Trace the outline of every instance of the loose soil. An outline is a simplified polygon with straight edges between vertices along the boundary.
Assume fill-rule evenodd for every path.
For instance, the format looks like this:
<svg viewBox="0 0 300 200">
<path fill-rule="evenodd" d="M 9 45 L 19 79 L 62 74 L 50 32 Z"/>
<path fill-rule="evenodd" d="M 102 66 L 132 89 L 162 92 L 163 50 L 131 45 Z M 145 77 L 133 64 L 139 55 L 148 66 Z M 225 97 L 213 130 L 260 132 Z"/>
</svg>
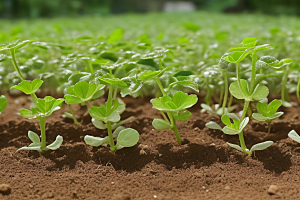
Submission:
<svg viewBox="0 0 300 200">
<path fill-rule="evenodd" d="M 178 122 L 178 126 L 183 142 L 181 146 L 177 144 L 173 132 L 169 130 L 156 130 L 152 127 L 151 123 L 154 118 L 161 118 L 160 113 L 154 109 L 148 99 L 136 98 L 124 98 L 128 108 L 122 115 L 122 120 L 132 115 L 135 118 L 125 124 L 126 127 L 131 127 L 139 131 L 140 135 L 139 143 L 131 148 L 125 148 L 116 152 L 111 152 L 108 147 L 90 147 L 83 142 L 84 135 L 103 136 L 107 135 L 106 131 L 96 129 L 91 123 L 85 107 L 73 106 L 81 125 L 74 125 L 71 120 L 60 117 L 69 108 L 64 105 L 61 110 L 55 112 L 47 121 L 47 140 L 50 144 L 57 135 L 62 135 L 64 139 L 62 147 L 55 151 L 50 151 L 41 155 L 37 152 L 27 151 L 15 152 L 20 147 L 29 145 L 30 141 L 27 136 L 28 129 L 39 133 L 38 120 L 28 120 L 17 114 L 22 107 L 28 108 L 31 100 L 27 97 L 19 97 L 9 97 L 9 106 L 0 116 L 0 199 L 6 200 L 43 199 L 61 200 L 76 199 L 83 199 L 92 200 L 99 199 L 122 200 L 151 199 L 192 199 L 252 200 L 284 199 L 291 200 L 300 199 L 300 145 L 288 138 L 287 133 L 293 129 L 300 132 L 300 107 L 286 108 L 282 109 L 285 113 L 281 118 L 274 121 L 270 134 L 266 134 L 267 128 L 265 123 L 252 120 L 244 130 L 245 140 L 248 147 L 262 141 L 271 140 L 275 142 L 271 147 L 263 151 L 258 151 L 250 158 L 228 146 L 226 142 L 239 144 L 238 136 L 229 136 L 217 131 L 209 130 L 204 124 L 212 120 L 221 124 L 218 116 L 207 113 L 200 113 L 200 107 L 199 103 L 190 110 L 193 114 L 189 120 L 184 122 Z M 92 104 L 100 104 L 104 100 L 98 100 Z"/>
</svg>

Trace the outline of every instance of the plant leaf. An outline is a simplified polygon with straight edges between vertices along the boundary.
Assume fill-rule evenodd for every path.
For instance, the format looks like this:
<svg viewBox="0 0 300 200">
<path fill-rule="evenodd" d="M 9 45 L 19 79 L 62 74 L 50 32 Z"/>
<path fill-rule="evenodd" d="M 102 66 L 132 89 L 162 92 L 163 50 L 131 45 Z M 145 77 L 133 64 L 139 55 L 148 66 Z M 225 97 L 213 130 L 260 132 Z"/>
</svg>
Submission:
<svg viewBox="0 0 300 200">
<path fill-rule="evenodd" d="M 221 125 L 220 127 L 216 122 L 211 121 L 207 123 L 206 122 L 205 126 L 210 129 L 221 130 L 222 131 Z"/>
<path fill-rule="evenodd" d="M 35 80 L 31 81 L 24 80 L 20 83 L 17 85 L 12 87 L 12 89 L 16 89 L 21 91 L 28 95 L 36 92 L 43 83 L 43 81 L 39 79 L 33 79 Z"/>
<path fill-rule="evenodd" d="M 243 130 L 248 123 L 249 121 L 249 117 L 245 117 L 247 118 L 244 118 L 242 122 L 240 124 L 239 128 L 240 132 Z"/>
<path fill-rule="evenodd" d="M 271 141 L 267 141 L 253 145 L 251 149 L 250 150 L 250 154 L 255 151 L 259 150 L 263 150 L 267 148 L 273 144 L 275 142 Z"/>
<path fill-rule="evenodd" d="M 295 141 L 299 143 L 300 143 L 300 136 L 295 132 L 297 131 L 293 130 L 289 132 L 288 136 Z"/>
<path fill-rule="evenodd" d="M 231 135 L 235 135 L 241 132 L 242 131 L 231 128 L 227 126 L 226 126 L 221 130 L 226 134 Z"/>
<path fill-rule="evenodd" d="M 276 100 L 274 100 L 268 104 L 267 108 L 268 110 L 268 117 L 272 116 L 273 115 L 277 112 L 278 109 L 282 104 L 280 100 L 274 99 Z"/>
<path fill-rule="evenodd" d="M 32 131 L 28 131 L 28 135 L 29 139 L 33 142 L 31 143 L 40 144 L 40 138 L 36 133 Z"/>
<path fill-rule="evenodd" d="M 169 122 L 166 121 L 162 119 L 154 119 L 152 123 L 152 126 L 156 129 L 171 129 L 172 127 Z"/>
<path fill-rule="evenodd" d="M 229 146 L 234 148 L 242 152 L 243 152 L 243 149 L 238 145 L 237 145 L 227 142 L 227 143 Z"/>
<path fill-rule="evenodd" d="M 0 115 L 2 111 L 7 107 L 8 103 L 8 102 L 5 96 L 3 95 L 1 95 L 0 98 Z"/>
<path fill-rule="evenodd" d="M 269 93 L 269 91 L 268 87 L 267 87 L 264 85 L 258 84 L 253 92 L 253 93 L 250 98 L 250 100 L 258 100 L 258 101 L 263 99 L 267 97 Z"/>
<path fill-rule="evenodd" d="M 17 150 L 17 151 L 24 150 L 35 150 L 41 153 L 42 152 L 41 147 L 42 146 L 34 146 L 30 147 L 22 147 Z"/>
<path fill-rule="evenodd" d="M 174 119 L 177 120 L 181 121 L 185 121 L 189 119 L 191 117 L 192 113 L 186 110 L 182 110 L 184 111 L 180 111 L 177 115 L 174 115 Z"/>
<path fill-rule="evenodd" d="M 230 117 L 226 114 L 224 114 L 221 118 L 221 120 L 226 126 L 231 127 L 232 125 L 231 120 L 230 122 Z"/>
<path fill-rule="evenodd" d="M 91 135 L 86 135 L 84 138 L 85 143 L 91 146 L 93 146 L 97 147 L 104 144 L 109 144 L 109 137 L 107 136 L 103 138 L 99 137 L 89 136 Z"/>
<path fill-rule="evenodd" d="M 58 149 L 61 145 L 63 141 L 63 137 L 59 135 L 58 135 L 55 140 L 54 142 L 47 146 L 46 145 L 46 149 L 54 150 Z"/>
<path fill-rule="evenodd" d="M 117 144 L 122 146 L 125 147 L 131 147 L 137 144 L 137 143 L 139 139 L 139 133 L 135 130 L 131 128 L 127 128 L 127 129 L 122 130 L 119 134 L 117 138 Z"/>
</svg>

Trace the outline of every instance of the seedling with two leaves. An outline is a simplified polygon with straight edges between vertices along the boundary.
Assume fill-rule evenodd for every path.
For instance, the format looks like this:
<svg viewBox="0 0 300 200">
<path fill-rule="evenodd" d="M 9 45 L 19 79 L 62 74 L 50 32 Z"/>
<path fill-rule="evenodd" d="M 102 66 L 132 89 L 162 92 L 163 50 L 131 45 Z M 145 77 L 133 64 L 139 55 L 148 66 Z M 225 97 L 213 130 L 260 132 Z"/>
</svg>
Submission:
<svg viewBox="0 0 300 200">
<path fill-rule="evenodd" d="M 259 113 L 253 113 L 252 116 L 255 119 L 259 121 L 264 121 L 268 123 L 268 133 L 270 133 L 272 121 L 278 118 L 283 114 L 285 113 L 281 112 L 277 112 L 277 109 L 281 106 L 282 102 L 278 100 L 274 100 L 268 104 L 262 102 L 258 102 L 257 107 Z"/>
<path fill-rule="evenodd" d="M 232 113 L 229 113 L 222 116 L 221 119 L 225 126 L 226 127 L 222 128 L 217 124 L 214 122 L 210 122 L 205 125 L 209 128 L 220 130 L 224 133 L 230 135 L 238 135 L 239 137 L 240 142 L 240 146 L 235 144 L 229 143 L 227 142 L 228 145 L 234 148 L 251 156 L 252 153 L 257 150 L 263 150 L 267 148 L 273 144 L 273 141 L 267 141 L 253 145 L 250 150 L 246 147 L 243 134 L 243 130 L 249 122 L 249 118 L 247 117 L 242 120 L 239 119 L 236 115 Z"/>
<path fill-rule="evenodd" d="M 58 149 L 61 145 L 63 141 L 63 137 L 58 135 L 53 143 L 49 145 L 46 145 L 46 118 L 52 114 L 55 111 L 59 110 L 64 100 L 62 99 L 56 99 L 50 96 L 47 96 L 43 99 L 37 98 L 35 93 L 39 88 L 42 85 L 43 81 L 38 79 L 34 79 L 36 80 L 30 81 L 24 80 L 18 85 L 12 87 L 13 89 L 17 89 L 27 94 L 31 94 L 34 98 L 34 106 L 30 110 L 26 109 L 21 109 L 20 114 L 24 117 L 30 119 L 38 119 L 40 123 L 41 138 L 35 133 L 31 131 L 28 132 L 28 136 L 32 143 L 27 147 L 23 147 L 18 150 L 36 150 L 41 153 L 41 152 L 49 150 L 54 150 Z"/>
</svg>

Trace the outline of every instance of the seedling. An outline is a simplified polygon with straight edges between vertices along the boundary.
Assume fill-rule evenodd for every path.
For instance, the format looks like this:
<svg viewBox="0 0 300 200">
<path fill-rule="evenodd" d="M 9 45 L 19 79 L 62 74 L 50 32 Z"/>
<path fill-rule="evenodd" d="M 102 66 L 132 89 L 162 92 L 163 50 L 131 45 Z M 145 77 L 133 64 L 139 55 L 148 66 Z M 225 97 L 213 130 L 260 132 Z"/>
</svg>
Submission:
<svg viewBox="0 0 300 200">
<path fill-rule="evenodd" d="M 285 113 L 281 112 L 277 112 L 277 109 L 281 106 L 282 102 L 278 100 L 274 100 L 268 104 L 260 102 L 258 102 L 257 107 L 257 108 L 260 113 L 253 113 L 252 116 L 255 119 L 259 121 L 264 121 L 268 123 L 268 133 L 270 133 L 272 121 L 278 118 L 283 114 Z"/>
<path fill-rule="evenodd" d="M 239 119 L 236 115 L 232 113 L 229 113 L 222 116 L 221 119 L 225 126 L 226 127 L 222 128 L 217 124 L 215 122 L 211 122 L 205 125 L 207 126 L 207 127 L 220 130 L 224 133 L 230 135 L 236 135 L 236 133 L 239 137 L 240 142 L 240 146 L 235 144 L 229 143 L 227 142 L 228 145 L 234 148 L 251 156 L 252 153 L 257 150 L 263 150 L 267 148 L 273 144 L 273 141 L 267 141 L 253 145 L 250 150 L 246 147 L 243 134 L 243 130 L 249 122 L 249 118 L 247 117 L 242 120 Z"/>
<path fill-rule="evenodd" d="M 66 102 L 69 106 L 71 113 L 65 113 L 66 116 L 71 116 L 73 119 L 75 124 L 79 124 L 74 114 L 74 112 L 71 106 L 69 105 L 74 104 L 79 104 L 84 105 L 88 102 L 94 99 L 98 98 L 104 94 L 104 90 L 102 89 L 106 86 L 101 84 L 90 83 L 90 84 L 84 81 L 80 81 L 73 86 L 71 86 L 67 89 L 67 93 L 64 97 Z"/>
<path fill-rule="evenodd" d="M 23 147 L 18 150 L 36 150 L 41 153 L 41 152 L 49 150 L 54 150 L 58 149 L 61 145 L 63 141 L 63 140 L 62 136 L 58 135 L 55 141 L 51 144 L 46 146 L 46 132 L 45 128 L 46 124 L 46 117 L 50 116 L 53 112 L 60 109 L 61 105 L 64 100 L 62 99 L 56 99 L 50 96 L 48 96 L 43 99 L 37 99 L 36 107 L 31 108 L 31 110 L 25 109 L 21 109 L 20 114 L 24 117 L 30 119 L 37 119 L 40 121 L 41 139 L 40 138 L 37 134 L 31 131 L 28 132 L 28 136 L 32 142 L 28 147 Z"/>
<path fill-rule="evenodd" d="M 171 129 L 174 133 L 176 137 L 178 144 L 181 144 L 181 140 L 176 124 L 176 120 L 184 121 L 190 118 L 191 117 L 191 113 L 185 109 L 192 107 L 192 106 L 197 103 L 198 99 L 196 95 L 188 95 L 180 91 L 179 91 L 175 93 L 175 94 L 172 99 L 169 95 L 165 95 L 162 97 L 157 98 L 152 101 L 153 107 L 160 111 L 161 111 L 162 114 L 164 119 L 154 119 L 152 123 L 153 127 L 156 129 Z"/>
<path fill-rule="evenodd" d="M 293 140 L 299 143 L 300 143 L 300 137 L 295 130 L 293 130 L 289 132 L 288 136 Z"/>
<path fill-rule="evenodd" d="M 117 100 L 118 87 L 125 87 L 128 85 L 120 79 L 116 78 L 111 73 L 106 75 L 99 78 L 100 82 L 105 85 L 108 85 L 109 89 L 108 99 L 105 104 L 99 107 L 93 106 L 89 109 L 89 113 L 92 117 L 93 124 L 100 125 L 101 129 L 106 127 L 108 132 L 108 136 L 103 138 L 86 135 L 84 139 L 86 143 L 92 146 L 96 146 L 105 145 L 109 144 L 112 151 L 116 151 L 125 147 L 131 147 L 137 144 L 139 137 L 139 133 L 135 130 L 131 128 L 120 130 L 117 126 L 121 124 L 120 121 L 121 118 L 120 115 L 125 109 L 125 105 L 123 102 L 120 104 L 118 98 Z M 117 144 L 114 143 L 114 138 L 117 138 Z M 116 128 L 115 133 L 112 132 L 113 128 Z M 113 127 L 113 123 L 116 125 Z"/>
</svg>

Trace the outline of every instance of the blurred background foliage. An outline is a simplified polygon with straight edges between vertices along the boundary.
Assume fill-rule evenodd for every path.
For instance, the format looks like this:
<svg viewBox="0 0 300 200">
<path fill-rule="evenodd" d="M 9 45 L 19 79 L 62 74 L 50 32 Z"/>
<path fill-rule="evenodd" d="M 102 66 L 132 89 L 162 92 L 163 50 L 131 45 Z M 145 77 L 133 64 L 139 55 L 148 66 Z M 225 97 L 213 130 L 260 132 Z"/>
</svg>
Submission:
<svg viewBox="0 0 300 200">
<path fill-rule="evenodd" d="M 139 13 L 152 12 L 159 12 L 164 11 L 164 7 L 167 2 L 188 2 L 193 4 L 196 10 L 204 10 L 218 12 L 236 13 L 239 12 L 249 12 L 262 13 L 274 15 L 282 14 L 293 15 L 300 15 L 300 0 L 186 0 L 188 1 L 182 0 L 47 0 L 0 0 L 0 18 L 32 18 L 45 17 L 68 16 L 74 16 L 87 14 L 90 15 L 101 15 L 125 13 L 131 13 L 135 12 Z"/>
</svg>

